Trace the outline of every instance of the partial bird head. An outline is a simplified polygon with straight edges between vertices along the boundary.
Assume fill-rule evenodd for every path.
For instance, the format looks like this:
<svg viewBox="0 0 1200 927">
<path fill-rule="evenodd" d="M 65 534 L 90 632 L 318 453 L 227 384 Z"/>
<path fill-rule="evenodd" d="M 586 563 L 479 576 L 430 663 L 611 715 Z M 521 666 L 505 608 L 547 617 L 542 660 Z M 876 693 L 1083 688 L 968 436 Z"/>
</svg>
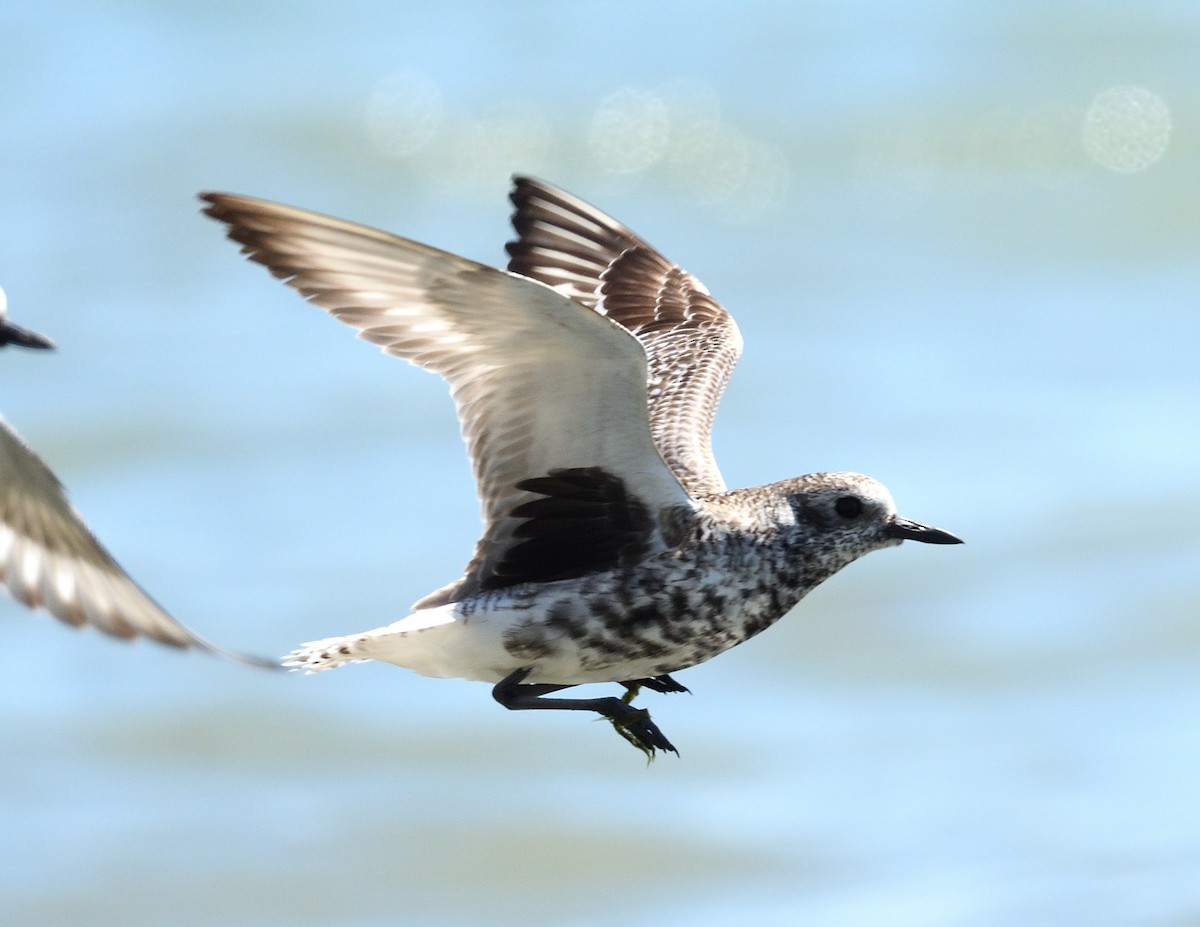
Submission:
<svg viewBox="0 0 1200 927">
<path fill-rule="evenodd" d="M 17 325 L 7 319 L 7 296 L 0 287 L 0 347 L 9 344 L 13 344 L 24 347 L 44 349 L 50 349 L 54 347 L 53 341 L 47 337 Z"/>
</svg>

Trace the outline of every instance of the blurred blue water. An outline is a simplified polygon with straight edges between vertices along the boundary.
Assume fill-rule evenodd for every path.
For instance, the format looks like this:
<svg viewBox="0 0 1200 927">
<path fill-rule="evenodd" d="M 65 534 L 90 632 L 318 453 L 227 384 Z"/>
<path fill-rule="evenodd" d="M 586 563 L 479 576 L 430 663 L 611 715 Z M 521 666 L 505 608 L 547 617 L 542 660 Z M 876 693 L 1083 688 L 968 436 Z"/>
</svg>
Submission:
<svg viewBox="0 0 1200 927">
<path fill-rule="evenodd" d="M 14 318 L 57 339 L 55 357 L 4 354 L 2 411 L 59 472 L 97 533 L 150 592 L 202 633 L 229 646 L 276 654 L 307 638 L 377 626 L 458 572 L 475 538 L 477 506 L 443 385 L 374 351 L 240 258 L 192 199 L 198 189 L 229 189 L 335 212 L 493 263 L 503 260 L 509 173 L 535 171 L 609 210 L 701 277 L 736 314 L 748 345 L 717 422 L 717 449 L 728 482 L 741 486 L 817 469 L 861 469 L 889 484 L 903 513 L 961 533 L 965 548 L 882 552 L 848 568 L 762 638 L 682 677 L 696 694 L 648 702 L 683 754 L 648 769 L 600 723 L 503 713 L 480 684 L 428 680 L 372 664 L 313 679 L 264 676 L 195 656 L 109 642 L 0 603 L 7 662 L 0 700 L 0 900 L 12 924 L 555 924 L 1195 924 L 1200 917 L 1200 577 L 1200 410 L 1196 48 L 1200 25 L 1191 4 L 765 4 L 757 6 L 504 4 L 49 4 L 0 13 L 0 275 Z M 1125 84 L 1150 90 L 1170 108 L 1172 129 L 1159 158 L 1138 171 L 1110 170 L 1087 153 L 1081 135 L 1097 94 Z M 1137 158 L 1140 137 L 1112 154 Z"/>
</svg>

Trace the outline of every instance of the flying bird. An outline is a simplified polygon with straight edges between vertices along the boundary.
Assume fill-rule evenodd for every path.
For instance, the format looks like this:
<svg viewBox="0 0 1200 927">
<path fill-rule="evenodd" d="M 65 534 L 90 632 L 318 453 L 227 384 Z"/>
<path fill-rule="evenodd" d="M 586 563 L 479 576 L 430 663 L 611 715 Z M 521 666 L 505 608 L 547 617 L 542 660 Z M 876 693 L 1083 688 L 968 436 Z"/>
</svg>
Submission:
<svg viewBox="0 0 1200 927">
<path fill-rule="evenodd" d="M 225 650 L 202 639 L 172 617 L 130 578 L 97 539 L 71 504 L 59 479 L 11 426 L 0 417 L 0 580 L 14 598 L 33 609 L 44 609 L 64 623 L 75 626 L 91 626 L 116 638 L 146 637 L 174 647 L 193 647 L 253 665 L 275 667 L 278 663 Z M 0 344 L 45 349 L 55 346 L 49 338 L 15 324 L 7 318 L 7 299 L 0 289 Z"/>
<path fill-rule="evenodd" d="M 405 618 L 381 628 L 307 643 L 289 654 L 284 665 L 315 672 L 357 661 L 380 659 L 432 677 L 458 677 L 492 683 L 495 700 L 508 709 L 582 710 L 601 714 L 646 755 L 675 748 L 645 711 L 631 704 L 641 686 L 659 692 L 688 691 L 671 675 L 715 656 L 768 628 L 819 583 L 864 554 L 909 540 L 935 544 L 962 543 L 950 533 L 899 517 L 887 488 L 866 475 L 824 471 L 747 489 L 727 489 L 712 454 L 710 435 L 717 404 L 743 347 L 735 321 L 699 281 L 612 218 L 562 190 L 532 178 L 516 177 L 512 194 L 516 237 L 508 246 L 508 270 L 500 270 L 381 231 L 290 206 L 224 193 L 202 193 L 206 214 L 222 222 L 243 253 L 386 352 L 441 375 L 451 387 L 481 500 L 484 530 L 463 576 L 418 600 Z M 624 694 L 592 698 L 546 696 L 586 683 L 618 683 Z"/>
</svg>

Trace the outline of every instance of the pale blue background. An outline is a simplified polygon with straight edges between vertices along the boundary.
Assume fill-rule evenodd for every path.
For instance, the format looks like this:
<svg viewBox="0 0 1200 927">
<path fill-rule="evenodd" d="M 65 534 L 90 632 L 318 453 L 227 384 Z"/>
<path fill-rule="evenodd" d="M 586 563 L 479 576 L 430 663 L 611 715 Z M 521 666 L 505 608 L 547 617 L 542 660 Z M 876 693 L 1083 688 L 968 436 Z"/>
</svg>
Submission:
<svg viewBox="0 0 1200 927">
<path fill-rule="evenodd" d="M 201 633 L 230 646 L 277 654 L 306 639 L 385 624 L 462 568 L 478 527 L 472 487 L 443 385 L 363 344 L 240 257 L 192 199 L 199 189 L 228 189 L 336 212 L 490 262 L 503 261 L 509 173 L 533 170 L 611 211 L 702 278 L 739 318 L 748 346 L 717 423 L 718 452 L 729 483 L 742 486 L 818 469 L 862 469 L 889 484 L 903 513 L 962 534 L 964 548 L 905 547 L 866 558 L 813 594 L 794 615 L 742 649 L 679 676 L 695 694 L 645 699 L 682 753 L 649 768 L 601 722 L 503 712 L 480 683 L 429 680 L 376 664 L 319 677 L 277 676 L 71 630 L 0 601 L 0 921 L 24 925 L 795 925 L 1194 925 L 1200 922 L 1200 270 L 1200 10 L 1191 2 L 643 4 L 39 2 L 0 14 L 0 275 L 14 318 L 58 339 L 57 355 L 3 354 L 0 410 L 54 465 L 99 536 L 155 596 Z M 655 93 L 675 144 L 701 114 L 721 125 L 728 153 L 746 144 L 752 172 L 740 188 L 738 161 L 671 148 L 644 171 L 615 176 L 589 140 L 595 114 L 618 89 Z M 1118 173 L 1093 161 L 1080 136 L 1096 94 L 1132 83 L 1168 105 L 1174 127 L 1164 156 L 1142 172 Z M 401 83 L 437 88 L 433 115 L 384 125 L 410 154 L 388 154 L 367 130 L 371 97 Z"/>
</svg>

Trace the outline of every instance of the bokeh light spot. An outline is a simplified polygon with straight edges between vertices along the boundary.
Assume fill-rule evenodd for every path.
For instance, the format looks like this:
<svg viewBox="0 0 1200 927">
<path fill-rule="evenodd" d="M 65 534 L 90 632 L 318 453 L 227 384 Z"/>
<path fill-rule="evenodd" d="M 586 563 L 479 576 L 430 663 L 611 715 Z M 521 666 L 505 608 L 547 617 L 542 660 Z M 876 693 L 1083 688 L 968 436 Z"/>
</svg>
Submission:
<svg viewBox="0 0 1200 927">
<path fill-rule="evenodd" d="M 1093 160 L 1110 170 L 1126 173 L 1142 171 L 1159 159 L 1166 150 L 1171 132 L 1170 111 L 1164 101 L 1151 91 L 1136 86 L 1118 86 L 1102 92 L 1096 96 L 1085 116 L 1082 134 L 1083 148 Z"/>
<path fill-rule="evenodd" d="M 602 100 L 592 118 L 588 136 L 588 145 L 602 170 L 612 173 L 627 174 L 646 170 L 664 155 L 670 133 L 667 107 L 656 94 L 630 87 L 623 87 L 611 93 Z"/>
</svg>

